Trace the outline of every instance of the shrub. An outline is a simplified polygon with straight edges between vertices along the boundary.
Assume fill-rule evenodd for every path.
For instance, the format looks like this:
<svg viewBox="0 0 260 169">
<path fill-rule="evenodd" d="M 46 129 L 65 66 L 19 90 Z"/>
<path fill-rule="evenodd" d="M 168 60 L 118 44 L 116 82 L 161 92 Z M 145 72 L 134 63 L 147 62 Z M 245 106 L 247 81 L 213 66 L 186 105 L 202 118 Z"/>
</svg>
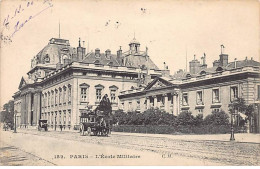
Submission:
<svg viewBox="0 0 260 169">
<path fill-rule="evenodd" d="M 209 125 L 228 125 L 229 123 L 229 118 L 228 114 L 223 111 L 218 111 L 220 112 L 214 111 L 213 110 L 212 114 L 209 115 L 205 117 L 205 119 L 203 121 L 204 124 Z"/>
</svg>

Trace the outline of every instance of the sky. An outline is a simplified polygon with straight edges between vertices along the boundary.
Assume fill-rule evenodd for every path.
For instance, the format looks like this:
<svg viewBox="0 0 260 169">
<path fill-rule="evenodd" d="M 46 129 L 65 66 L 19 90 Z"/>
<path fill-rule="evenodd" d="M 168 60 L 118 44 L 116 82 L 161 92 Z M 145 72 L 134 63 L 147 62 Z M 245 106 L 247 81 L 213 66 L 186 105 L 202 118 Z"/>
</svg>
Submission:
<svg viewBox="0 0 260 169">
<path fill-rule="evenodd" d="M 1 37 L 0 60 L 1 67 L 0 86 L 0 106 L 12 99 L 13 93 L 17 92 L 21 78 L 30 70 L 31 60 L 40 50 L 46 46 L 52 37 L 58 38 L 60 33 L 60 37 L 69 40 L 71 46 L 77 47 L 79 37 L 85 41 L 85 47 L 89 46 L 89 51 L 99 47 L 102 53 L 109 48 L 114 55 L 121 45 L 124 52 L 129 49 L 128 43 L 135 37 L 141 44 L 141 48 L 144 52 L 146 45 L 148 48 L 148 53 L 151 58 L 159 68 L 163 69 L 163 62 L 166 62 L 172 74 L 179 69 L 186 69 L 186 54 L 188 61 L 193 60 L 194 54 L 199 61 L 205 52 L 208 67 L 211 67 L 213 61 L 218 59 L 221 51 L 220 44 L 225 46 L 224 53 L 229 54 L 229 61 L 233 61 L 236 57 L 239 61 L 246 57 L 259 61 L 259 2 L 256 0 L 245 0 L 241 1 L 235 0 L 228 1 L 220 0 L 203 1 L 173 0 L 146 0 L 142 1 L 130 0 L 121 1 L 113 0 L 102 0 L 90 1 L 76 0 L 72 1 L 58 0 L 15 0 L 13 1 L 3 0 L 0 7 L 1 31 Z"/>
</svg>

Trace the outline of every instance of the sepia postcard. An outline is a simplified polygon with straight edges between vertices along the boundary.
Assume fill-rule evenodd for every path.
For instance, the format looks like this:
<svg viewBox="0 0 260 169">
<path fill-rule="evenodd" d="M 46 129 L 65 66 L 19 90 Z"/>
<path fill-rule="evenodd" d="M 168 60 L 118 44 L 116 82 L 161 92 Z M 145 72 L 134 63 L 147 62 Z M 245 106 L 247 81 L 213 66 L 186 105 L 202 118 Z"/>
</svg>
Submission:
<svg viewBox="0 0 260 169">
<path fill-rule="evenodd" d="M 260 21 L 259 23 L 260 7 L 258 0 L 210 0 L 146 0 L 142 1 L 134 0 L 1 0 L 0 4 L 0 149 L 0 166 L 7 166 L 256 166 L 260 165 L 260 41 Z"/>
</svg>

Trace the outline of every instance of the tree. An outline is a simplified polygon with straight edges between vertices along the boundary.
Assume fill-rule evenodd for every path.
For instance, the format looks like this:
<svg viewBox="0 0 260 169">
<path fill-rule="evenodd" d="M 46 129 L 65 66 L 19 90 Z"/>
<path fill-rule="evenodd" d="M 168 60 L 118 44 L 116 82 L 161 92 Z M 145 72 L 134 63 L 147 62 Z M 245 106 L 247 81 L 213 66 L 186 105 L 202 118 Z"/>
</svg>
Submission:
<svg viewBox="0 0 260 169">
<path fill-rule="evenodd" d="M 8 124 L 10 128 L 11 127 L 12 128 L 13 127 L 14 119 L 14 101 L 12 100 L 11 99 L 8 103 L 4 104 L 3 109 L 3 111 L 1 111 L 0 121 Z"/>
<path fill-rule="evenodd" d="M 229 110 L 231 114 L 242 113 L 246 115 L 247 116 L 245 120 L 246 121 L 250 120 L 248 121 L 250 122 L 253 117 L 254 107 L 252 104 L 246 105 L 246 103 L 244 99 L 242 98 L 238 98 L 236 99 L 229 104 Z"/>
<path fill-rule="evenodd" d="M 112 108 L 111 103 L 109 99 L 107 94 L 105 94 L 102 99 L 100 103 L 95 110 L 96 113 L 98 111 L 103 112 L 103 115 L 108 116 L 110 116 L 112 112 Z"/>
<path fill-rule="evenodd" d="M 228 114 L 223 111 L 213 111 L 211 115 L 210 113 L 208 116 L 207 115 L 203 121 L 204 124 L 209 125 L 228 125 L 229 123 L 229 118 Z"/>
<path fill-rule="evenodd" d="M 183 126 L 188 125 L 194 125 L 194 117 L 190 111 L 184 111 L 180 113 L 177 117 L 178 126 L 179 125 L 185 125 Z"/>
</svg>

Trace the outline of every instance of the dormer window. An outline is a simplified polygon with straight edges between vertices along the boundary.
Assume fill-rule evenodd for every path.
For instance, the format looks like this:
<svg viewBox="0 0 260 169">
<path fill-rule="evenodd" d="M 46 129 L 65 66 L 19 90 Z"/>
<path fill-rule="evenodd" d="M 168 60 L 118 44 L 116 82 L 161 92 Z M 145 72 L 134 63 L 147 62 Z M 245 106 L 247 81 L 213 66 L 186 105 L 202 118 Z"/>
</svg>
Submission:
<svg viewBox="0 0 260 169">
<path fill-rule="evenodd" d="M 50 59 L 48 54 L 47 53 L 44 59 L 45 63 L 50 63 Z"/>
<path fill-rule="evenodd" d="M 187 74 L 186 77 L 187 79 L 191 79 L 191 74 Z"/>
<path fill-rule="evenodd" d="M 95 50 L 95 57 L 98 58 L 100 57 L 100 49 L 98 48 L 96 49 Z"/>
<path fill-rule="evenodd" d="M 223 68 L 222 67 L 218 67 L 216 70 L 216 72 L 221 73 L 219 72 L 223 72 Z"/>
<path fill-rule="evenodd" d="M 206 72 L 204 70 L 200 72 L 200 74 L 201 76 L 205 76 L 206 74 Z"/>
</svg>

